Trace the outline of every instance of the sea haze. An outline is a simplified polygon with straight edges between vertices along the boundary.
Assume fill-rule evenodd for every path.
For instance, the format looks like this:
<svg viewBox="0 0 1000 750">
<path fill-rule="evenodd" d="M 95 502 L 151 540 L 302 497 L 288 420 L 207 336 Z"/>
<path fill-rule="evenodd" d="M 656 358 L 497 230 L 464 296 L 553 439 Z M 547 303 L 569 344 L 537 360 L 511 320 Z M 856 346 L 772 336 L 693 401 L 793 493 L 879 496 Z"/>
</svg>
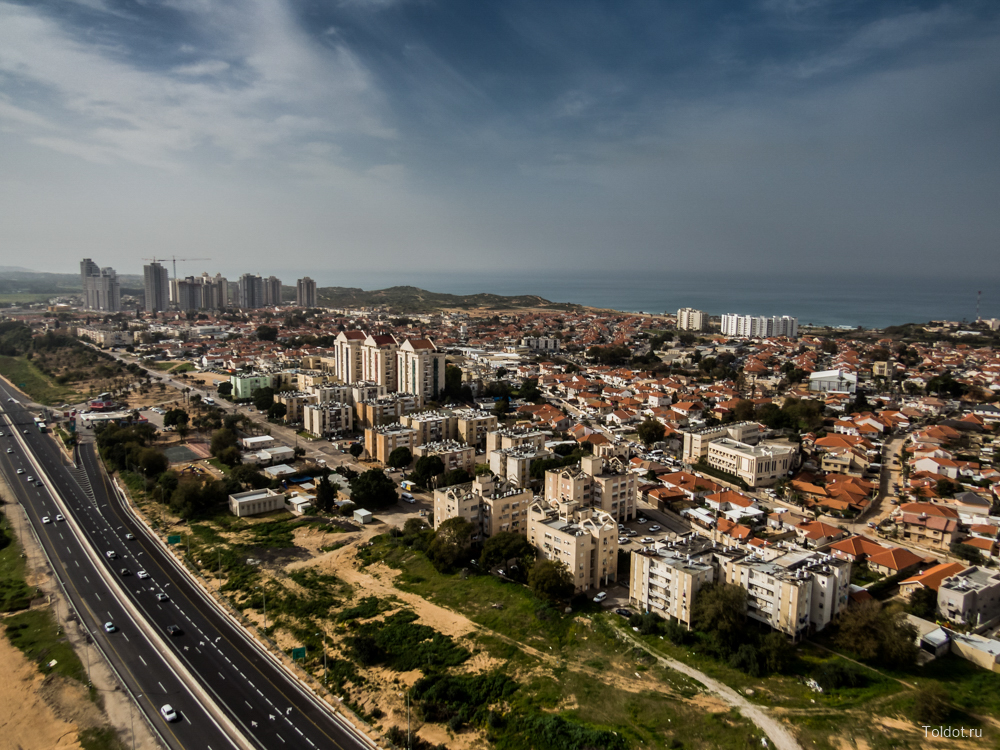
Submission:
<svg viewBox="0 0 1000 750">
<path fill-rule="evenodd" d="M 421 273 L 357 271 L 332 272 L 275 270 L 285 284 L 293 284 L 298 276 L 309 275 L 321 286 L 359 287 L 368 290 L 407 284 L 440 293 L 469 294 L 484 292 L 506 295 L 534 294 L 556 302 L 569 302 L 624 311 L 674 312 L 681 307 L 696 307 L 716 316 L 725 313 L 796 316 L 801 324 L 876 328 L 933 320 L 975 320 L 977 291 L 982 290 L 981 311 L 982 318 L 1000 317 L 1000 294 L 997 279 L 960 280 L 955 278 L 925 279 L 892 277 L 876 278 L 838 277 L 829 275 L 756 277 L 727 273 L 657 272 L 626 273 L 621 271 L 581 272 L 485 272 Z"/>
</svg>

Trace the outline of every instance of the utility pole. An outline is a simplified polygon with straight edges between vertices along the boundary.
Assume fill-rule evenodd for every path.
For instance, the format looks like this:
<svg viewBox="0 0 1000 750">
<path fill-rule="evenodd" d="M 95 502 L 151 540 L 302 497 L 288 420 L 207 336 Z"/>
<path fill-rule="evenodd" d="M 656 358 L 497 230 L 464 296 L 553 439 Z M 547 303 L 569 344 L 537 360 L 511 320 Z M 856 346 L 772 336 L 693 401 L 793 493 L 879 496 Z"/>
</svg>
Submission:
<svg viewBox="0 0 1000 750">
<path fill-rule="evenodd" d="M 324 673 L 324 687 L 327 687 L 328 677 L 327 659 L 326 638 L 326 634 L 324 630 L 320 633 L 316 633 L 322 635 L 323 639 L 323 651 Z"/>
</svg>

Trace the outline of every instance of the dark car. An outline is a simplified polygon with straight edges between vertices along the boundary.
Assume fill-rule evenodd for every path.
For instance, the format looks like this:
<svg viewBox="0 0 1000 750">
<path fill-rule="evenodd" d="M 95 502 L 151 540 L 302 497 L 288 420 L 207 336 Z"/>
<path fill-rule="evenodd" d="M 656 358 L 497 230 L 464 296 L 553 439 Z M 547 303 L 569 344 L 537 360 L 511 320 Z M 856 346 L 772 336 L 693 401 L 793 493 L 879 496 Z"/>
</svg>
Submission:
<svg viewBox="0 0 1000 750">
<path fill-rule="evenodd" d="M 169 625 L 166 629 L 167 633 L 171 636 L 177 636 L 182 635 L 182 631 L 180 627 L 176 625 Z"/>
<path fill-rule="evenodd" d="M 131 575 L 131 571 L 127 568 L 122 568 L 120 571 L 120 575 L 124 577 L 129 576 Z"/>
<path fill-rule="evenodd" d="M 613 611 L 619 615 L 627 618 L 632 616 L 634 614 L 630 610 L 623 608 L 618 608 Z"/>
</svg>

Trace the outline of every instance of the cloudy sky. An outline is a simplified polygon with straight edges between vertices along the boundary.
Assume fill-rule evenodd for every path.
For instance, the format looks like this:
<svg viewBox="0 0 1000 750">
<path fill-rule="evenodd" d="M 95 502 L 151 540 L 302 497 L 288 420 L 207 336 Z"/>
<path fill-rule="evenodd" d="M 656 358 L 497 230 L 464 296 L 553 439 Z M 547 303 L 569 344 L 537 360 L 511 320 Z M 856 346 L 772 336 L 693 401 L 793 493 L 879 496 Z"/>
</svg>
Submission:
<svg viewBox="0 0 1000 750">
<path fill-rule="evenodd" d="M 994 0 L 949 3 L 840 0 L 677 1 L 627 0 L 465 0 L 0 0 L 0 264 L 74 272 L 84 254 L 123 273 L 140 273 L 143 257 L 170 255 L 214 259 L 187 265 L 188 272 L 304 271 L 323 279 L 334 269 L 451 270 L 602 268 L 637 271 L 794 269 L 851 273 L 857 269 L 996 279 L 1000 274 L 1000 7 Z"/>
</svg>

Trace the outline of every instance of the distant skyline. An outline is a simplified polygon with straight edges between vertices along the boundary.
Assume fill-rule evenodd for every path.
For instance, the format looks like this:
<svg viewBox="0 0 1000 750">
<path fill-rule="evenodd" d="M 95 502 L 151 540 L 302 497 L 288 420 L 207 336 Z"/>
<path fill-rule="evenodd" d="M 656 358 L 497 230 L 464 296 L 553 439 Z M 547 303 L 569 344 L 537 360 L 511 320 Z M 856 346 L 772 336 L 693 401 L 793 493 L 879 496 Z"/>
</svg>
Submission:
<svg viewBox="0 0 1000 750">
<path fill-rule="evenodd" d="M 341 0 L 337 1 L 83 0 L 0 2 L 0 264 L 72 274 L 84 256 L 124 274 L 142 274 L 143 257 L 210 257 L 212 261 L 178 265 L 179 275 L 255 273 L 333 278 L 338 271 L 485 271 L 532 274 L 566 267 L 637 272 L 711 271 L 851 274 L 855 272 L 972 278 L 988 283 L 1000 278 L 1000 97 L 1000 5 L 994 2 L 879 2 L 780 0 L 749 2 L 435 2 L 431 0 Z"/>
</svg>

